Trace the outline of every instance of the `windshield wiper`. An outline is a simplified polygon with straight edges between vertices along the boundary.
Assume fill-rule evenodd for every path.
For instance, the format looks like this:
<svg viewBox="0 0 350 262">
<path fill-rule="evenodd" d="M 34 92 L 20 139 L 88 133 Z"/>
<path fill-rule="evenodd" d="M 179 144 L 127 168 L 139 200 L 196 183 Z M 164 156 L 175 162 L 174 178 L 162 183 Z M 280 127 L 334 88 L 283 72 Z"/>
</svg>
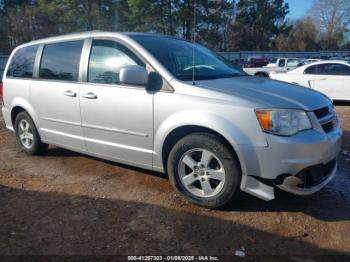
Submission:
<svg viewBox="0 0 350 262">
<path fill-rule="evenodd" d="M 195 80 L 210 80 L 226 78 L 237 77 L 248 76 L 245 74 L 240 74 L 236 73 L 238 74 L 234 74 L 216 75 L 195 75 Z M 192 80 L 192 76 L 188 75 L 177 75 L 177 78 L 184 81 L 188 81 Z"/>
<path fill-rule="evenodd" d="M 220 78 L 224 78 L 239 77 L 247 76 L 249 75 L 245 74 L 236 73 L 234 74 L 221 75 Z"/>
</svg>

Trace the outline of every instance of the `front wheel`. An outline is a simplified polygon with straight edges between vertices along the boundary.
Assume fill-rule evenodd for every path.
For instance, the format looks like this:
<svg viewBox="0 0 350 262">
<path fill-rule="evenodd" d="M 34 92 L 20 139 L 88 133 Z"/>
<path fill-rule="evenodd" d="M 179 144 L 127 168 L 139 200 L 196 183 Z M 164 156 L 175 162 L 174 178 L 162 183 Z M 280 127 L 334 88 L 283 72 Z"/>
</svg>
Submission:
<svg viewBox="0 0 350 262">
<path fill-rule="evenodd" d="M 203 133 L 197 133 L 186 136 L 177 142 L 170 152 L 167 165 L 169 177 L 173 185 L 186 197 L 189 202 L 209 208 L 219 208 L 229 203 L 239 190 L 241 178 L 241 174 L 238 162 L 232 151 L 226 146 L 224 141 L 215 135 Z"/>
</svg>

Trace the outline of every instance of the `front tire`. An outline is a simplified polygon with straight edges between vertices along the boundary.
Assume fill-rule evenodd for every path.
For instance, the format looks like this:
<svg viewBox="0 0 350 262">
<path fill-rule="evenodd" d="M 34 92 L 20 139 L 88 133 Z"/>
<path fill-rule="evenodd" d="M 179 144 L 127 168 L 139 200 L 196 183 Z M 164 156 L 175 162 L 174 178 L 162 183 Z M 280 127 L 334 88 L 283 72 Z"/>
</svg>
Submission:
<svg viewBox="0 0 350 262">
<path fill-rule="evenodd" d="M 16 117 L 15 121 L 15 125 L 16 137 L 22 148 L 27 154 L 32 155 L 40 155 L 44 153 L 47 149 L 48 145 L 41 142 L 41 139 L 35 125 L 33 121 L 27 112 L 24 111 L 19 113 Z"/>
<path fill-rule="evenodd" d="M 209 208 L 217 208 L 222 207 L 229 203 L 239 191 L 241 176 L 239 164 L 233 152 L 226 146 L 224 141 L 215 135 L 204 133 L 195 133 L 186 136 L 177 142 L 170 152 L 167 165 L 168 172 L 171 183 L 179 192 L 183 194 L 188 201 L 194 204 Z"/>
</svg>

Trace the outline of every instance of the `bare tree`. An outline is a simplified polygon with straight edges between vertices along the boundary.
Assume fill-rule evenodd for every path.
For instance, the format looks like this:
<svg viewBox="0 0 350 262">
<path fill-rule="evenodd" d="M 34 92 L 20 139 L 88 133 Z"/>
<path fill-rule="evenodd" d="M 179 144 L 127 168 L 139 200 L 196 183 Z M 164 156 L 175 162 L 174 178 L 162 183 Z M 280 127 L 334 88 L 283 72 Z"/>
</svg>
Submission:
<svg viewBox="0 0 350 262">
<path fill-rule="evenodd" d="M 314 0 L 310 14 L 314 20 L 316 25 L 320 26 L 321 38 L 325 49 L 338 49 L 344 42 L 344 38 L 347 31 L 347 27 L 350 21 L 350 0 Z"/>
</svg>

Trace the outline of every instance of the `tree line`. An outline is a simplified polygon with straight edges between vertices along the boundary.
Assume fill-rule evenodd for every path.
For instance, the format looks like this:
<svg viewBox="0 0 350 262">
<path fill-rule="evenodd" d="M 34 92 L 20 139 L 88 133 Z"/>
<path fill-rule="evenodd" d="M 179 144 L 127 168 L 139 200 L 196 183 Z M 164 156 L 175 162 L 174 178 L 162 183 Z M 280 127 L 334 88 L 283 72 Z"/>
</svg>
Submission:
<svg viewBox="0 0 350 262">
<path fill-rule="evenodd" d="M 283 0 L 137 0 L 0 0 L 0 53 L 6 54 L 19 44 L 40 38 L 67 33 L 91 30 L 116 31 L 128 31 L 151 32 L 178 36 L 187 39 L 192 39 L 218 51 L 243 51 L 247 50 L 258 51 L 300 51 L 329 50 L 340 50 L 349 48 L 350 44 L 347 38 L 350 19 L 350 0 L 313 0 L 313 6 L 305 17 L 294 21 L 286 18 L 289 12 L 289 5 Z"/>
</svg>

